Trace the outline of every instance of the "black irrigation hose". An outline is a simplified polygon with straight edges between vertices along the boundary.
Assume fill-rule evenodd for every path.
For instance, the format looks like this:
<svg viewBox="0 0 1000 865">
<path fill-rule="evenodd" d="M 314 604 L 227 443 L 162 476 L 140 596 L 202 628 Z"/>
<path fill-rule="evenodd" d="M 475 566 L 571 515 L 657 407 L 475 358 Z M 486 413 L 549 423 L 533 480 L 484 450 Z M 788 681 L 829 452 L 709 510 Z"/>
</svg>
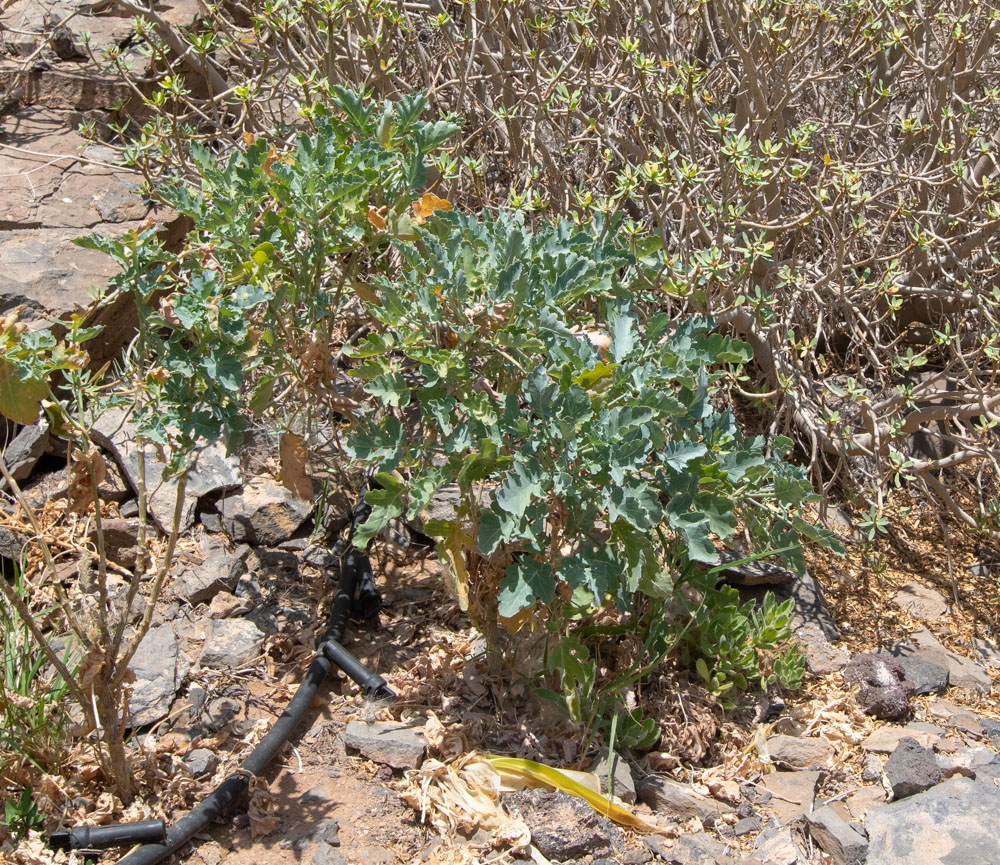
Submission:
<svg viewBox="0 0 1000 865">
<path fill-rule="evenodd" d="M 351 545 L 355 527 L 366 520 L 372 510 L 361 497 L 355 507 L 348 539 L 349 549 L 342 559 L 338 590 L 322 642 L 302 682 L 283 713 L 241 766 L 190 812 L 169 828 L 163 843 L 145 844 L 119 861 L 117 865 L 153 865 L 176 851 L 217 818 L 226 814 L 245 795 L 252 779 L 261 774 L 281 749 L 311 705 L 331 666 L 337 666 L 358 683 L 369 697 L 390 698 L 394 696 L 382 677 L 371 673 L 340 645 L 351 613 L 357 604 L 371 617 L 377 614 L 380 603 L 368 556 Z M 366 592 L 355 602 L 355 594 L 359 586 Z"/>
</svg>

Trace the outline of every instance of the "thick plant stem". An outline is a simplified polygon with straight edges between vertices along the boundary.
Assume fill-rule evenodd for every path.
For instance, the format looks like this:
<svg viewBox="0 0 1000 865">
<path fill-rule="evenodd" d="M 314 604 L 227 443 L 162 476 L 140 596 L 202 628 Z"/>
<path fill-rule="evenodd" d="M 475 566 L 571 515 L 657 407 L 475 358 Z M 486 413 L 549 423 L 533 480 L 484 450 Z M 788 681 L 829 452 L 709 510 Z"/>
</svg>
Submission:
<svg viewBox="0 0 1000 865">
<path fill-rule="evenodd" d="M 136 792 L 134 779 L 125 754 L 124 733 L 124 722 L 116 697 L 117 689 L 110 686 L 111 682 L 104 682 L 95 697 L 107 762 L 106 770 L 111 774 L 108 779 L 115 793 L 125 806 L 131 804 Z"/>
</svg>

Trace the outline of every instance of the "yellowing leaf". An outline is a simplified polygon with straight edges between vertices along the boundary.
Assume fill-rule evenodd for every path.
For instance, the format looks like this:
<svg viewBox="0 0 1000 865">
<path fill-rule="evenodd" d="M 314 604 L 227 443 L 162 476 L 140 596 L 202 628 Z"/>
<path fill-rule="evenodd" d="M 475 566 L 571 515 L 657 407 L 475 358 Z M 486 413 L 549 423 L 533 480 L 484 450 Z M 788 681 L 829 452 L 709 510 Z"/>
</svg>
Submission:
<svg viewBox="0 0 1000 865">
<path fill-rule="evenodd" d="M 360 282 L 354 282 L 353 287 L 355 292 L 361 300 L 372 305 L 376 306 L 380 305 L 380 300 L 373 290 L 368 286 Z"/>
<path fill-rule="evenodd" d="M 272 243 L 268 241 L 264 241 L 256 246 L 252 252 L 252 258 L 257 264 L 262 266 L 267 263 L 270 259 L 274 257 L 274 248 Z"/>
<path fill-rule="evenodd" d="M 279 448 L 280 478 L 283 485 L 300 501 L 311 501 L 313 494 L 312 482 L 306 472 L 306 462 L 308 458 L 308 451 L 305 446 L 303 438 L 295 433 L 286 432 L 281 435 Z"/>
<path fill-rule="evenodd" d="M 243 139 L 245 146 L 249 147 L 253 145 L 254 141 L 254 137 L 252 133 L 248 132 L 243 132 Z"/>
<path fill-rule="evenodd" d="M 601 795 L 582 782 L 579 776 L 586 773 L 580 773 L 561 770 L 530 760 L 492 755 L 483 755 L 500 774 L 504 784 L 523 787 L 528 780 L 582 798 L 596 811 L 622 825 L 626 825 L 641 831 L 656 831 L 655 829 L 614 799 Z"/>
<path fill-rule="evenodd" d="M 387 224 L 384 218 L 374 207 L 370 207 L 367 214 L 367 218 L 370 224 L 377 230 L 384 230 Z"/>
<path fill-rule="evenodd" d="M 421 225 L 435 212 L 439 210 L 451 211 L 453 207 L 449 201 L 440 198 L 428 192 L 423 194 L 420 200 L 413 202 L 412 206 L 414 215 L 412 221 L 414 224 Z"/>
<path fill-rule="evenodd" d="M 279 154 L 272 145 L 269 151 L 268 155 L 266 156 L 263 168 L 266 175 L 273 178 L 275 176 L 272 167 L 273 163 L 279 159 Z"/>
<path fill-rule="evenodd" d="M 18 378 L 13 367 L 6 360 L 0 359 L 0 413 L 20 424 L 31 425 L 38 419 L 42 401 L 49 393 L 48 387 L 44 379 L 32 379 L 22 380 Z"/>
</svg>

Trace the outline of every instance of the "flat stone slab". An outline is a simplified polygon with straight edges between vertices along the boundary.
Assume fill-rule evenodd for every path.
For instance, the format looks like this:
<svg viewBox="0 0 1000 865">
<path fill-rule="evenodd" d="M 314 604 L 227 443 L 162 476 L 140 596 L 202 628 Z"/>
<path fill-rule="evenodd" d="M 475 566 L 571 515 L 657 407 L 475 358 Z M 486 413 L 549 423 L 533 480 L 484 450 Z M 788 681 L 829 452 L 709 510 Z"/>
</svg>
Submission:
<svg viewBox="0 0 1000 865">
<path fill-rule="evenodd" d="M 945 700 L 938 699 L 928 704 L 928 712 L 937 722 L 945 726 L 956 727 L 961 730 L 977 735 L 984 734 L 984 727 L 982 721 L 971 711 Z"/>
<path fill-rule="evenodd" d="M 822 774 L 821 770 L 807 770 L 805 771 L 778 771 L 765 776 L 759 784 L 772 795 L 765 807 L 770 811 L 783 823 L 791 822 L 811 809 L 819 779 Z"/>
<path fill-rule="evenodd" d="M 185 531 L 193 525 L 196 505 L 200 497 L 215 492 L 239 486 L 242 481 L 238 460 L 227 455 L 223 444 L 215 443 L 197 450 L 188 473 L 188 480 L 181 515 L 180 530 Z M 138 490 L 138 471 L 139 453 L 135 429 L 129 421 L 127 411 L 115 408 L 104 411 L 93 425 L 94 437 L 98 444 L 111 452 L 133 490 Z M 150 444 L 145 447 L 145 476 L 149 499 L 149 512 L 161 530 L 168 534 L 172 525 L 177 492 L 177 478 L 163 478 L 164 462 L 159 459 L 156 448 Z"/>
<path fill-rule="evenodd" d="M 104 285 L 119 270 L 111 258 L 97 251 L 80 249 L 71 242 L 83 233 L 78 229 L 38 229 L 0 231 L 0 313 L 5 313 L 21 305 L 25 306 L 24 320 L 44 320 L 47 312 L 59 318 L 91 304 L 95 288 Z M 140 223 L 115 225 L 115 230 L 123 232 L 140 226 Z"/>
<path fill-rule="evenodd" d="M 636 797 L 655 811 L 663 813 L 678 821 L 686 821 L 696 816 L 705 826 L 711 826 L 720 817 L 735 810 L 730 806 L 720 801 L 697 792 L 687 785 L 667 778 L 651 775 L 636 780 Z"/>
<path fill-rule="evenodd" d="M 807 769 L 828 764 L 835 752 L 834 746 L 824 739 L 812 737 L 798 737 L 783 735 L 778 735 L 767 738 L 768 754 L 775 763 L 792 769 Z"/>
<path fill-rule="evenodd" d="M 154 723 L 167 715 L 186 670 L 186 664 L 180 666 L 177 636 L 169 623 L 150 628 L 130 661 L 129 668 L 135 676 L 129 701 L 129 705 L 132 722 L 135 726 L 144 726 Z"/>
<path fill-rule="evenodd" d="M 888 726 L 877 729 L 861 742 L 861 747 L 865 750 L 870 752 L 888 754 L 894 751 L 902 738 L 909 737 L 917 741 L 921 746 L 931 748 L 937 745 L 941 740 L 944 734 L 943 730 L 932 725 L 920 725 L 912 724 L 900 727 L 892 727 Z"/>
<path fill-rule="evenodd" d="M 917 583 L 911 583 L 902 587 L 894 596 L 893 603 L 916 618 L 925 621 L 935 621 L 948 611 L 948 605 L 945 599 L 939 592 Z"/>
<path fill-rule="evenodd" d="M 37 106 L 65 110 L 87 110 L 98 109 L 113 110 L 118 106 L 128 103 L 135 95 L 129 86 L 119 76 L 95 71 L 92 64 L 83 61 L 58 63 L 47 69 L 34 69 L 20 78 L 20 82 L 16 84 L 22 65 L 15 60 L 0 60 L 0 93 L 13 88 L 12 95 L 23 105 Z M 138 62 L 143 56 L 134 51 L 131 55 Z"/>
<path fill-rule="evenodd" d="M 944 782 L 923 793 L 868 811 L 865 825 L 869 836 L 869 862 L 878 865 L 994 865 L 998 860 L 997 819 L 1000 814 L 1000 790 L 992 782 L 984 783 L 961 777 Z"/>
<path fill-rule="evenodd" d="M 379 722 L 367 723 L 360 721 L 350 721 L 345 729 L 344 738 L 345 748 L 358 752 L 368 759 L 400 769 L 417 769 L 422 764 L 426 751 L 426 742 L 422 729 L 390 722 Z"/>
</svg>

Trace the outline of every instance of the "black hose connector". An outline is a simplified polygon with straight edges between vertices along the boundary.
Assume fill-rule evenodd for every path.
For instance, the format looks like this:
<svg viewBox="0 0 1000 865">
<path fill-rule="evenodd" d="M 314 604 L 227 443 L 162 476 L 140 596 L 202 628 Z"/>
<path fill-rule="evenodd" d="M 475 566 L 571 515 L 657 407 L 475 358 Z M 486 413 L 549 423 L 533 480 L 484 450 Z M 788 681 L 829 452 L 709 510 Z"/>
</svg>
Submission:
<svg viewBox="0 0 1000 865">
<path fill-rule="evenodd" d="M 328 640 L 321 645 L 320 651 L 331 663 L 339 668 L 360 686 L 366 698 L 374 700 L 390 700 L 395 698 L 396 694 L 388 686 L 387 682 L 382 676 L 372 673 L 346 649 L 334 640 Z"/>
<path fill-rule="evenodd" d="M 53 850 L 96 850 L 140 844 L 159 844 L 166 838 L 166 823 L 162 820 L 148 820 L 139 822 L 118 824 L 103 826 L 76 826 L 66 831 L 52 832 L 49 838 L 49 847 Z"/>
<path fill-rule="evenodd" d="M 226 814 L 246 795 L 251 780 L 264 772 L 270 762 L 284 746 L 298 724 L 311 706 L 332 665 L 336 663 L 369 694 L 381 699 L 395 696 L 380 676 L 373 675 L 339 644 L 356 603 L 355 597 L 364 572 L 372 572 L 366 552 L 350 546 L 341 563 L 339 585 L 329 620 L 318 650 L 294 696 L 270 730 L 234 773 L 228 777 L 190 812 L 168 828 L 157 840 L 148 843 L 119 860 L 118 865 L 154 865 L 180 849 L 214 820 Z M 349 545 L 357 525 L 367 520 L 372 508 L 361 497 L 356 505 L 348 538 Z"/>
</svg>

